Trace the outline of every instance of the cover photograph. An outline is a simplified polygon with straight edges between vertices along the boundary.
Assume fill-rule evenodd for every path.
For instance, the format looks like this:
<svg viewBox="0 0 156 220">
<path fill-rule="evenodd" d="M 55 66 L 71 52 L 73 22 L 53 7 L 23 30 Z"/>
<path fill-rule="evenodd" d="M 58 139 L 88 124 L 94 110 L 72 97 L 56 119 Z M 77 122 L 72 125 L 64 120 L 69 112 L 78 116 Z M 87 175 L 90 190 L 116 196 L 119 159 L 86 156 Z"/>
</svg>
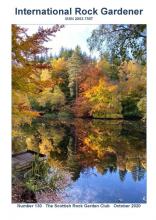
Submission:
<svg viewBox="0 0 156 220">
<path fill-rule="evenodd" d="M 131 203 L 142 204 L 147 202 L 146 168 L 146 65 L 147 61 L 146 52 L 147 30 L 146 24 L 124 24 L 124 19 L 122 24 L 36 24 L 11 24 L 12 44 L 12 203 L 30 203 L 81 204 L 108 204 L 112 203 L 121 204 Z"/>
</svg>

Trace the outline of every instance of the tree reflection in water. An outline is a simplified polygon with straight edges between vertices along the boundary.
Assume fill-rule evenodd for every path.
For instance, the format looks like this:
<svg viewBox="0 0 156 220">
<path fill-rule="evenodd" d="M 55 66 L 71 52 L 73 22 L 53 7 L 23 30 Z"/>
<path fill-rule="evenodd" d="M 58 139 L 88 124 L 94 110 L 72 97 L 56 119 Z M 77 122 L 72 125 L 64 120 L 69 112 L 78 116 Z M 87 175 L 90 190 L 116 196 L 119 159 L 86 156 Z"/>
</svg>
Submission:
<svg viewBox="0 0 156 220">
<path fill-rule="evenodd" d="M 73 182 L 77 181 L 80 177 L 81 174 L 90 175 L 105 175 L 109 173 L 118 173 L 118 177 L 123 183 L 126 179 L 127 173 L 131 173 L 132 178 L 135 182 L 143 180 L 146 170 L 146 140 L 145 127 L 142 121 L 138 121 L 90 120 L 76 119 L 72 121 L 62 120 L 63 121 L 54 120 L 50 121 L 43 118 L 33 119 L 32 124 L 24 124 L 14 131 L 13 144 L 13 153 L 19 152 L 24 149 L 27 149 L 47 155 L 47 162 L 50 167 L 70 172 Z M 97 174 L 95 173 L 86 173 L 91 169 L 96 169 Z"/>
</svg>

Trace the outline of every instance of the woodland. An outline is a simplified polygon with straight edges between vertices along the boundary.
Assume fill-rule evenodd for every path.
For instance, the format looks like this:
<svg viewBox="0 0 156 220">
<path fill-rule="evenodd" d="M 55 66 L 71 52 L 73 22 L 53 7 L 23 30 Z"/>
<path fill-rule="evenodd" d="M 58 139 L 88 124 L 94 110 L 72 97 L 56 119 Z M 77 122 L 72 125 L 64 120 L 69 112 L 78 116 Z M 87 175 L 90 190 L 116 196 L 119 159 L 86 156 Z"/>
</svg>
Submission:
<svg viewBox="0 0 156 220">
<path fill-rule="evenodd" d="M 146 25 L 100 25 L 98 30 L 93 30 L 92 34 L 88 40 L 89 50 L 98 50 L 100 53 L 100 59 L 93 58 L 82 51 L 79 45 L 74 49 L 62 48 L 58 56 L 47 55 L 48 48 L 45 49 L 44 42 L 49 41 L 51 37 L 55 37 L 55 33 L 65 27 L 62 25 L 56 25 L 51 28 L 44 29 L 43 27 L 39 27 L 38 32 L 29 36 L 26 29 L 16 25 L 12 25 L 12 70 L 13 124 L 20 123 L 25 119 L 27 120 L 40 115 L 44 115 L 51 117 L 58 117 L 98 118 L 111 118 L 146 119 Z"/>
</svg>

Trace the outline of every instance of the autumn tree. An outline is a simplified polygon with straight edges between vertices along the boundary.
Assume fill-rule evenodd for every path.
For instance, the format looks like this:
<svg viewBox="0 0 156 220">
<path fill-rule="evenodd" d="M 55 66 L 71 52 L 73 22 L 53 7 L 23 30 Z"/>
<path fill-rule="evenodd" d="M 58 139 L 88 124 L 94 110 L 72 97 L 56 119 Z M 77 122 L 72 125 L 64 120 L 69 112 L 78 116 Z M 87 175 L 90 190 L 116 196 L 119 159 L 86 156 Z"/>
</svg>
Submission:
<svg viewBox="0 0 156 220">
<path fill-rule="evenodd" d="M 139 64 L 134 61 L 130 61 L 128 62 L 124 61 L 119 67 L 119 82 L 120 80 L 119 86 L 119 90 L 121 95 L 122 113 L 124 117 L 135 118 L 135 117 L 146 118 L 146 113 L 145 115 L 146 109 L 146 66 L 144 65 Z"/>
<path fill-rule="evenodd" d="M 117 63 L 111 63 L 107 57 L 103 56 L 102 56 L 100 60 L 97 63 L 97 68 L 106 76 L 112 81 L 115 81 L 119 79 L 118 74 L 118 65 L 115 64 Z"/>
<path fill-rule="evenodd" d="M 89 63 L 87 64 L 82 65 L 81 70 L 78 77 L 77 76 L 78 88 L 78 94 L 79 94 L 73 105 L 72 109 L 74 113 L 77 117 L 88 117 L 90 116 L 89 112 L 91 111 L 91 106 L 87 97 L 85 97 L 85 92 L 98 84 L 100 77 L 102 77 L 102 73 L 99 70 L 95 65 L 96 64 Z"/>
<path fill-rule="evenodd" d="M 47 112 L 58 111 L 62 105 L 63 106 L 65 103 L 65 98 L 64 93 L 60 90 L 59 86 L 55 86 L 53 90 L 52 90 L 48 88 L 44 89 L 40 94 L 38 98 L 36 98 L 37 103 L 38 101 L 39 106 L 41 106 L 44 111 Z"/>
<path fill-rule="evenodd" d="M 92 62 L 88 63 L 83 65 L 82 64 L 81 71 L 78 77 L 79 91 L 80 94 L 86 91 L 87 90 L 92 88 L 92 87 L 97 85 L 99 81 L 99 79 L 103 76 L 105 75 L 103 73 L 97 64 L 96 66 L 96 63 L 90 63 Z"/>
<path fill-rule="evenodd" d="M 59 58 L 52 59 L 51 62 L 51 68 L 52 66 L 51 75 L 52 79 L 57 80 L 59 82 L 59 86 L 61 90 L 64 94 L 66 98 L 67 102 L 70 98 L 70 93 L 68 84 L 69 84 L 68 68 L 68 64 L 67 60 L 63 57 L 59 57 Z"/>
<path fill-rule="evenodd" d="M 53 82 L 46 81 L 42 84 L 39 79 L 40 70 L 43 66 L 36 61 L 36 56 L 40 54 L 45 53 L 49 49 L 44 46 L 44 42 L 50 41 L 50 37 L 54 37 L 56 32 L 60 30 L 64 26 L 58 25 L 54 25 L 53 27 L 44 29 L 43 27 L 39 27 L 38 31 L 31 35 L 27 35 L 27 29 L 16 25 L 12 25 L 12 83 L 13 91 L 12 89 L 13 101 L 13 110 L 14 118 L 13 116 L 14 122 L 17 118 L 23 120 L 23 113 L 25 118 L 35 115 L 36 117 L 36 113 L 32 111 L 29 100 L 29 96 L 38 94 L 42 88 L 46 86 L 51 87 L 53 84 Z"/>
<path fill-rule="evenodd" d="M 89 99 L 89 102 L 92 106 L 90 113 L 93 116 L 99 118 L 116 118 L 121 117 L 121 108 L 119 100 L 118 89 L 116 85 L 112 84 L 105 78 L 101 78 L 99 81 L 98 85 L 93 87 L 85 92 L 85 97 Z"/>
</svg>

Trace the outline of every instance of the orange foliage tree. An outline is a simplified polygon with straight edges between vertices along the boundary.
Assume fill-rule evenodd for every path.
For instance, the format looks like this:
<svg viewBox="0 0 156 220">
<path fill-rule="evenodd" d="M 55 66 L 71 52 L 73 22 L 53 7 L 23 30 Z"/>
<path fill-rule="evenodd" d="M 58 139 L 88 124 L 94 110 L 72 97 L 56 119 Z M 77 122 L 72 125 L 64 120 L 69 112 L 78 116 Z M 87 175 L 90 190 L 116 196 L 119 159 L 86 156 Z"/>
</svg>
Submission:
<svg viewBox="0 0 156 220">
<path fill-rule="evenodd" d="M 36 56 L 46 52 L 49 49 L 44 46 L 44 42 L 50 41 L 50 37 L 54 37 L 56 32 L 60 30 L 64 26 L 60 25 L 55 25 L 50 28 L 46 28 L 40 27 L 37 32 L 29 36 L 27 33 L 27 29 L 16 25 L 12 25 L 12 85 L 13 91 L 12 89 L 13 105 L 13 115 L 14 115 L 13 119 L 16 124 L 17 120 L 16 119 L 24 118 L 22 117 L 29 118 L 26 116 L 33 116 L 38 114 L 32 112 L 29 100 L 29 95 L 34 96 L 43 88 L 47 86 L 50 87 L 54 84 L 48 80 L 41 82 L 39 77 L 42 67 L 36 59 Z"/>
</svg>

